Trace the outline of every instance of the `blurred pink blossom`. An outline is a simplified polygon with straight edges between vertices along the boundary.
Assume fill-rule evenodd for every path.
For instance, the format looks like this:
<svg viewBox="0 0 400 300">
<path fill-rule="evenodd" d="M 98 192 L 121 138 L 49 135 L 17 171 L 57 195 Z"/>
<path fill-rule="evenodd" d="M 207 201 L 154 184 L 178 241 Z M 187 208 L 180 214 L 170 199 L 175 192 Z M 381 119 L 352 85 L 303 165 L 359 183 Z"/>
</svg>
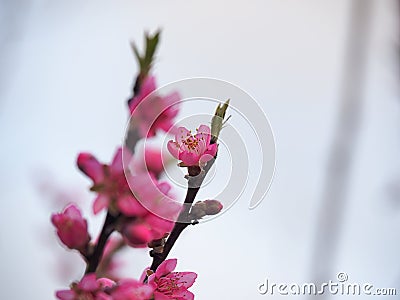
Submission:
<svg viewBox="0 0 400 300">
<path fill-rule="evenodd" d="M 136 200 L 133 196 L 126 177 L 130 173 L 124 171 L 123 158 L 130 162 L 131 158 L 131 152 L 127 149 L 122 147 L 117 149 L 111 164 L 101 164 L 92 154 L 86 153 L 81 153 L 78 155 L 77 164 L 79 169 L 90 178 L 92 179 L 93 183 L 91 190 L 98 193 L 93 205 L 93 210 L 95 214 L 106 208 L 110 208 L 117 209 L 126 215 L 131 216 L 143 213 L 143 207 Z"/>
<path fill-rule="evenodd" d="M 144 284 L 136 280 L 132 279 L 126 279 L 120 281 L 116 287 L 112 289 L 111 295 L 113 300 L 143 300 L 152 299 L 154 288 L 152 285 Z"/>
<path fill-rule="evenodd" d="M 132 116 L 131 121 L 133 126 L 137 126 L 139 133 L 141 137 L 151 137 L 156 135 L 156 131 L 160 129 L 166 132 L 170 131 L 173 126 L 173 120 L 177 115 L 179 111 L 179 108 L 176 103 L 180 100 L 180 95 L 176 92 L 163 96 L 153 93 L 156 89 L 156 82 L 154 76 L 147 76 L 144 80 L 138 94 L 129 101 L 129 108 Z"/>
<path fill-rule="evenodd" d="M 75 205 L 71 204 L 64 209 L 62 213 L 53 214 L 51 217 L 51 221 L 57 230 L 57 234 L 64 245 L 71 249 L 83 250 L 86 246 L 90 239 L 88 232 L 87 222 L 82 216 L 81 212 Z"/>
<path fill-rule="evenodd" d="M 155 177 L 159 177 L 160 173 L 162 173 L 164 169 L 163 160 L 163 154 L 162 150 L 157 148 L 153 148 L 149 146 L 145 146 L 143 150 L 135 153 L 135 157 L 133 160 L 132 167 L 133 171 L 137 174 L 147 172 L 155 176 Z"/>
<path fill-rule="evenodd" d="M 115 283 L 107 278 L 96 279 L 96 275 L 93 273 L 84 276 L 82 280 L 78 283 L 72 283 L 71 289 L 58 291 L 56 293 L 56 297 L 61 300 L 78 300 L 82 299 L 103 300 L 112 300 L 112 298 L 104 292 L 104 288 L 110 287 Z"/>
</svg>

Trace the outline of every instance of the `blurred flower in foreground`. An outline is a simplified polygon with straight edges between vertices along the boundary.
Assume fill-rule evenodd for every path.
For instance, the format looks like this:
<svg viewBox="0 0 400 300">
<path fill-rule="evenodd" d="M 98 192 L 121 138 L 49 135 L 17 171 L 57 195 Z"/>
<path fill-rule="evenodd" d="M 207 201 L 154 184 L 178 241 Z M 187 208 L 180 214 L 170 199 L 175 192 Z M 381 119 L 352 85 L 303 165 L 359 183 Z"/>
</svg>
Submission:
<svg viewBox="0 0 400 300">
<path fill-rule="evenodd" d="M 96 274 L 89 274 L 84 276 L 82 280 L 78 283 L 73 283 L 70 290 L 62 290 L 56 292 L 56 297 L 61 300 L 78 300 L 82 299 L 105 300 L 112 300 L 112 298 L 106 294 L 103 290 L 104 288 L 112 286 L 114 282 L 108 279 L 104 278 L 100 279 L 96 279 Z"/>
<path fill-rule="evenodd" d="M 147 146 L 139 151 L 135 152 L 135 156 L 132 162 L 132 170 L 137 174 L 148 172 L 158 178 L 160 174 L 164 171 L 163 158 L 163 151 L 158 148 Z"/>
<path fill-rule="evenodd" d="M 126 279 L 120 281 L 116 287 L 111 291 L 112 300 L 139 300 L 152 299 L 154 288 L 148 284 L 144 284 L 136 280 L 132 279 Z"/>
<path fill-rule="evenodd" d="M 57 229 L 57 233 L 60 239 L 67 247 L 71 249 L 75 249 L 83 251 L 90 239 L 88 232 L 87 226 L 87 222 L 82 216 L 81 212 L 75 205 L 71 204 L 72 205 L 67 206 L 62 213 L 53 214 L 51 218 L 52 223 Z"/>
<path fill-rule="evenodd" d="M 110 165 L 102 164 L 90 153 L 80 153 L 77 160 L 77 164 L 80 170 L 86 175 L 93 180 L 93 185 L 90 189 L 98 194 L 93 205 L 93 210 L 95 214 L 106 208 L 108 208 L 115 212 L 118 210 L 127 215 L 134 215 L 143 211 L 143 207 L 136 200 L 133 196 L 128 184 L 123 165 L 123 158 L 129 161 L 131 157 L 129 150 L 122 148 L 118 148 Z"/>
<path fill-rule="evenodd" d="M 138 129 L 140 137 L 152 137 L 156 135 L 156 131 L 160 129 L 166 132 L 170 131 L 174 124 L 174 119 L 177 115 L 179 111 L 179 107 L 175 104 L 180 100 L 180 95 L 176 92 L 163 96 L 153 93 L 156 89 L 156 82 L 154 76 L 149 76 L 145 78 L 138 94 L 131 99 L 128 103 L 130 111 L 132 116 L 131 121 L 131 126 L 135 127 Z"/>
</svg>

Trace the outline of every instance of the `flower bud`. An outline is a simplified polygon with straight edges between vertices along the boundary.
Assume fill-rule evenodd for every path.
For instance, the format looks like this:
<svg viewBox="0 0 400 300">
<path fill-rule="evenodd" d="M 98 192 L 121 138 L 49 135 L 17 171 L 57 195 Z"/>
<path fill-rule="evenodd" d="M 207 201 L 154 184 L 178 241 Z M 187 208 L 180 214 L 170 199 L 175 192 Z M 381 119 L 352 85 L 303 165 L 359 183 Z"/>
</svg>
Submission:
<svg viewBox="0 0 400 300">
<path fill-rule="evenodd" d="M 152 236 L 151 230 L 147 225 L 139 223 L 132 223 L 125 226 L 122 231 L 122 234 L 128 244 L 132 247 L 145 247 L 149 241 L 150 242 L 153 238 L 153 234 Z"/>
<path fill-rule="evenodd" d="M 87 228 L 87 221 L 82 216 L 81 212 L 75 205 L 71 204 L 72 205 L 67 206 L 62 213 L 54 214 L 52 215 L 51 220 L 53 224 L 57 230 L 57 234 L 64 245 L 71 249 L 83 250 L 89 242 L 90 238 Z"/>
<path fill-rule="evenodd" d="M 219 213 L 222 210 L 223 206 L 219 201 L 215 200 L 206 200 L 204 201 L 199 201 L 194 204 L 190 212 L 192 219 L 196 220 L 200 219 L 205 216 L 210 215 L 215 215 Z"/>
<path fill-rule="evenodd" d="M 223 206 L 218 200 L 206 200 L 204 201 L 205 207 L 205 211 L 206 215 L 215 215 L 219 213 L 222 210 Z"/>
<path fill-rule="evenodd" d="M 195 219 L 199 219 L 207 215 L 206 212 L 206 204 L 202 201 L 197 201 L 193 206 L 190 213 L 194 220 Z"/>
</svg>

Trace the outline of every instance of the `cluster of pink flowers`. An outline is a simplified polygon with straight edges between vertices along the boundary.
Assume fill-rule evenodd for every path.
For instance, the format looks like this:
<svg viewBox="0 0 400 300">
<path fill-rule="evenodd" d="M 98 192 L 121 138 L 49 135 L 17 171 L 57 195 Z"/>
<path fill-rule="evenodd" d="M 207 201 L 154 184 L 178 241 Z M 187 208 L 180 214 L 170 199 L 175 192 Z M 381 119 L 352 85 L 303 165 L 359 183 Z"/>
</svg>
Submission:
<svg viewBox="0 0 400 300">
<path fill-rule="evenodd" d="M 169 200 L 173 196 L 169 193 L 171 188 L 167 182 L 160 182 L 153 176 L 140 172 L 134 175 L 127 169 L 123 166 L 128 166 L 132 156 L 129 150 L 125 148 L 119 148 L 110 164 L 101 164 L 93 155 L 86 153 L 79 154 L 77 163 L 80 170 L 88 176 L 93 182 L 91 190 L 96 192 L 97 196 L 93 205 L 93 212 L 97 215 L 101 210 L 106 209 L 116 215 L 121 214 L 127 217 L 125 222 L 120 226 L 120 230 L 127 243 L 133 247 L 145 247 L 150 241 L 160 239 L 168 232 L 170 232 L 174 224 L 171 220 L 175 220 L 180 211 L 181 207 L 177 202 Z M 147 203 L 154 208 L 150 210 L 141 203 Z M 162 218 L 152 212 L 162 211 Z M 141 198 L 140 201 L 136 198 L 139 194 Z M 137 190 L 138 192 L 134 194 L 132 190 Z M 170 205 L 165 205 L 167 201 Z M 162 204 L 157 206 L 158 202 Z M 124 165 L 123 158 L 126 162 Z"/>
<path fill-rule="evenodd" d="M 163 262 L 154 273 L 146 269 L 143 273 L 141 280 L 129 279 L 121 279 L 116 282 L 107 278 L 101 278 L 97 279 L 96 274 L 91 273 L 84 276 L 80 282 L 73 283 L 70 289 L 56 292 L 57 298 L 61 300 L 79 300 L 83 299 L 102 300 L 142 300 L 146 299 L 163 300 L 169 299 L 186 300 L 194 299 L 194 294 L 187 290 L 194 284 L 197 274 L 193 272 L 173 272 L 177 263 L 177 259 L 170 259 Z M 151 273 L 147 283 L 143 283 L 144 279 Z"/>
<path fill-rule="evenodd" d="M 194 135 L 184 127 L 174 128 L 174 119 L 179 111 L 179 93 L 173 93 L 162 97 L 156 93 L 155 77 L 146 73 L 150 70 L 142 62 L 148 62 L 151 66 L 151 59 L 138 57 L 142 69 L 138 77 L 139 86 L 135 90 L 134 96 L 129 100 L 130 124 L 129 130 L 133 132 L 133 141 L 128 141 L 117 150 L 110 164 L 102 163 L 91 153 L 83 152 L 78 155 L 77 166 L 92 182 L 90 189 L 95 195 L 92 208 L 93 215 L 97 215 L 104 210 L 107 214 L 101 231 L 97 239 L 92 239 L 88 231 L 88 222 L 77 205 L 72 203 L 67 205 L 62 212 L 53 214 L 51 221 L 61 242 L 68 248 L 79 252 L 86 263 L 86 271 L 81 281 L 72 283 L 69 289 L 56 291 L 57 298 L 63 300 L 138 300 L 193 299 L 194 295 L 189 290 L 198 275 L 192 272 L 174 272 L 178 260 L 172 259 L 166 260 L 166 256 L 150 269 L 146 269 L 139 280 L 120 278 L 117 271 L 120 264 L 115 261 L 114 254 L 124 247 L 142 248 L 149 247 L 161 254 L 165 241 L 177 223 L 183 206 L 175 200 L 169 184 L 160 180 L 164 168 L 162 151 L 156 148 L 144 147 L 143 153 L 136 152 L 135 146 L 140 139 L 147 139 L 155 136 L 160 130 L 168 133 L 175 132 L 175 141 L 168 142 L 168 149 L 172 156 L 181 161 L 181 166 L 196 166 L 201 168 L 217 154 L 217 143 L 211 143 L 211 129 L 207 126 L 201 124 Z M 207 215 L 217 214 L 223 207 L 217 200 L 204 200 L 193 205 L 191 220 L 197 220 Z M 157 42 L 157 37 L 152 39 L 148 38 L 147 43 Z"/>
</svg>

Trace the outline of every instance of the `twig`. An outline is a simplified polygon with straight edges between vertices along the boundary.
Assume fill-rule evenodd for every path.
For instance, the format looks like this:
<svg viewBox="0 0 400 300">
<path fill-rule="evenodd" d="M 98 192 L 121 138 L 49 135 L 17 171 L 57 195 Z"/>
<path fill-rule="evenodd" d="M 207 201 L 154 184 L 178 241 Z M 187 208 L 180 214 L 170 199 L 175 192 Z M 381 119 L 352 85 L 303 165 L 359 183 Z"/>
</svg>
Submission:
<svg viewBox="0 0 400 300">
<path fill-rule="evenodd" d="M 204 179 L 214 163 L 216 158 L 215 155 L 214 159 L 210 160 L 201 172 L 194 169 L 189 168 L 189 172 L 188 187 L 185 199 L 183 208 L 174 227 L 165 244 L 162 253 L 156 253 L 152 250 L 150 254 L 153 258 L 150 270 L 155 271 L 158 267 L 167 257 L 181 233 L 186 228 L 191 224 L 189 218 L 188 219 L 191 206 L 193 203 Z M 212 140 L 211 143 L 216 143 L 216 140 Z"/>
<path fill-rule="evenodd" d="M 102 229 L 97 243 L 94 249 L 92 254 L 87 257 L 88 261 L 86 270 L 85 274 L 96 272 L 98 266 L 101 260 L 104 250 L 107 241 L 112 232 L 116 229 L 114 226 L 118 218 L 118 216 L 114 216 L 108 212 Z"/>
</svg>

